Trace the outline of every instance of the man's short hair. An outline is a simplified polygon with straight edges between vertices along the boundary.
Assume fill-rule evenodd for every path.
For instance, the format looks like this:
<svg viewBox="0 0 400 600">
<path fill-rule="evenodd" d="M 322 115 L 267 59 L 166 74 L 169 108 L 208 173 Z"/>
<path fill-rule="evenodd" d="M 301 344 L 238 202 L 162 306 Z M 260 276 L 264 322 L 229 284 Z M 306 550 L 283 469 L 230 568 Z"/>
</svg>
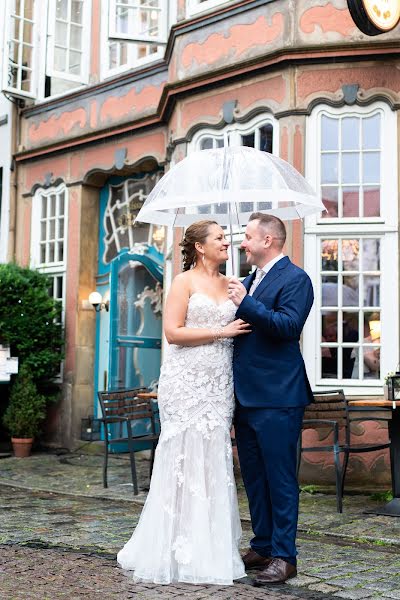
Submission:
<svg viewBox="0 0 400 600">
<path fill-rule="evenodd" d="M 255 212 L 250 215 L 249 221 L 258 220 L 260 225 L 265 228 L 266 231 L 271 234 L 274 239 L 277 240 L 278 244 L 282 249 L 286 240 L 286 229 L 285 225 L 282 220 L 277 217 L 272 215 L 259 212 Z"/>
</svg>

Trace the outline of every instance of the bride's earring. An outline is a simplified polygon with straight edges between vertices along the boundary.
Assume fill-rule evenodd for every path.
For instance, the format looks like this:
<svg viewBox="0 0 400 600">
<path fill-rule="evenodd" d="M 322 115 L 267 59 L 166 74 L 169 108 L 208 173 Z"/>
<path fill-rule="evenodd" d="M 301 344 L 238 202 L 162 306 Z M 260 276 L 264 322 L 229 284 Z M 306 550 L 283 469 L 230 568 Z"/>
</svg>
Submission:
<svg viewBox="0 0 400 600">
<path fill-rule="evenodd" d="M 202 254 L 202 258 L 203 266 L 205 266 L 205 254 Z"/>
</svg>

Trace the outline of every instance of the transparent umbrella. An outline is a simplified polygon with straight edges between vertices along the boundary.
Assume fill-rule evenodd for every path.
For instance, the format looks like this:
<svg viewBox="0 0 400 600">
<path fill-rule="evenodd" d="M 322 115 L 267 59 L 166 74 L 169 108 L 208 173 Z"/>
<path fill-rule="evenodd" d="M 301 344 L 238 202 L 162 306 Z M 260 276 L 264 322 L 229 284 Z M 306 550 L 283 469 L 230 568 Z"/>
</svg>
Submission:
<svg viewBox="0 0 400 600">
<path fill-rule="evenodd" d="M 207 218 L 213 219 L 222 225 L 229 225 L 232 237 L 232 226 L 246 224 L 251 214 L 256 211 L 275 215 L 284 220 L 298 219 L 325 209 L 320 199 L 305 179 L 295 168 L 285 161 L 271 154 L 248 147 L 225 147 L 194 152 L 171 168 L 159 181 L 148 196 L 136 219 L 138 221 L 176 227 L 185 227 L 196 221 Z"/>
</svg>

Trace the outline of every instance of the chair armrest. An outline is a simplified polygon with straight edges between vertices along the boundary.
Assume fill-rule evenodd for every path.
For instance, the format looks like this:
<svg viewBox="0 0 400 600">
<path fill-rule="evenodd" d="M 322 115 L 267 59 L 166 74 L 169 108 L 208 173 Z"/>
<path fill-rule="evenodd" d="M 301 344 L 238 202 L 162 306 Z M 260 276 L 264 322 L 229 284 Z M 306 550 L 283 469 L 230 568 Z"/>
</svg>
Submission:
<svg viewBox="0 0 400 600">
<path fill-rule="evenodd" d="M 333 426 L 338 425 L 337 421 L 333 420 L 323 419 L 303 419 L 303 424 L 307 423 L 308 424 L 313 424 L 311 423 L 318 424 L 328 424 Z"/>
</svg>

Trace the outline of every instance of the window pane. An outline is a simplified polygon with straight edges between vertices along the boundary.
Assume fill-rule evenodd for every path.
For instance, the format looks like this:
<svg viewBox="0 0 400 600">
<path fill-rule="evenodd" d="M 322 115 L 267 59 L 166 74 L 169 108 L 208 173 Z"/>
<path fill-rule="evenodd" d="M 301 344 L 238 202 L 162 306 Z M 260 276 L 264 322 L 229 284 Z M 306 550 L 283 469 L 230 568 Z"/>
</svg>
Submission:
<svg viewBox="0 0 400 600">
<path fill-rule="evenodd" d="M 241 145 L 249 147 L 255 147 L 255 134 L 253 131 L 252 133 L 244 135 L 241 135 Z"/>
<path fill-rule="evenodd" d="M 360 178 L 359 177 L 359 153 L 342 153 L 342 183 L 358 183 Z"/>
<path fill-rule="evenodd" d="M 346 117 L 342 119 L 342 150 L 359 150 L 359 118 L 353 117 Z"/>
<path fill-rule="evenodd" d="M 337 347 L 321 347 L 321 377 L 325 379 L 326 378 L 332 378 L 336 379 L 338 377 L 337 362 Z"/>
<path fill-rule="evenodd" d="M 321 189 L 321 195 L 322 201 L 328 212 L 322 212 L 322 218 L 333 218 L 338 216 L 338 187 L 330 187 L 322 186 Z"/>
<path fill-rule="evenodd" d="M 41 238 L 40 236 L 41 241 L 45 241 L 46 239 L 46 221 L 41 221 Z"/>
<path fill-rule="evenodd" d="M 363 182 L 368 183 L 380 183 L 380 153 L 376 152 L 369 152 L 363 154 Z"/>
<path fill-rule="evenodd" d="M 342 327 L 342 341 L 346 343 L 353 342 L 358 342 L 359 338 L 358 323 L 358 312 L 347 312 L 343 312 Z"/>
<path fill-rule="evenodd" d="M 58 212 L 59 216 L 64 215 L 64 205 L 65 197 L 64 192 L 61 192 L 59 195 Z"/>
<path fill-rule="evenodd" d="M 328 117 L 323 114 L 321 121 L 321 148 L 323 151 L 332 150 L 338 150 L 338 119 Z"/>
<path fill-rule="evenodd" d="M 42 199 L 41 206 L 42 207 L 41 214 L 41 218 L 44 219 L 46 218 L 47 214 L 47 197 L 43 196 L 42 195 Z"/>
<path fill-rule="evenodd" d="M 338 154 L 323 154 L 321 157 L 321 183 L 338 183 Z"/>
<path fill-rule="evenodd" d="M 366 346 L 363 348 L 364 366 L 364 379 L 380 379 L 380 347 Z"/>
<path fill-rule="evenodd" d="M 338 240 L 322 240 L 321 245 L 321 271 L 338 271 Z"/>
<path fill-rule="evenodd" d="M 343 187 L 342 191 L 343 201 L 343 217 L 359 217 L 359 190 L 358 186 L 356 187 Z"/>
<path fill-rule="evenodd" d="M 359 275 L 355 276 L 349 276 L 343 277 L 342 294 L 342 306 L 359 306 Z"/>
<path fill-rule="evenodd" d="M 342 239 L 342 271 L 353 271 L 358 270 L 359 266 L 359 239 Z"/>
<path fill-rule="evenodd" d="M 273 145 L 273 126 L 270 124 L 264 126 L 259 129 L 260 135 L 260 150 L 267 152 L 272 153 Z"/>
<path fill-rule="evenodd" d="M 211 137 L 207 137 L 202 139 L 200 145 L 200 149 L 203 150 L 208 149 L 212 149 L 213 147 L 213 140 Z"/>
<path fill-rule="evenodd" d="M 360 375 L 359 374 L 359 359 L 360 349 L 358 346 L 354 346 L 351 351 L 350 357 L 350 361 L 351 359 L 353 365 L 350 377 L 353 379 L 359 379 Z M 343 365 L 344 363 L 345 357 L 343 357 Z M 345 370 L 349 371 L 349 368 Z"/>
<path fill-rule="evenodd" d="M 56 71 L 65 72 L 67 72 L 67 52 L 65 49 L 57 48 L 57 46 L 54 50 L 54 67 Z"/>
<path fill-rule="evenodd" d="M 362 123 L 362 132 L 363 136 L 362 143 L 362 149 L 380 149 L 380 116 L 381 115 L 377 114 L 371 117 L 363 118 Z"/>
<path fill-rule="evenodd" d="M 48 257 L 48 262 L 54 262 L 55 258 L 55 246 L 54 242 L 50 242 L 48 245 L 49 252 Z"/>
<path fill-rule="evenodd" d="M 68 24 L 63 22 L 57 21 L 56 20 L 55 31 L 55 43 L 57 46 L 61 46 L 66 49 L 68 42 Z"/>
<path fill-rule="evenodd" d="M 63 278 L 64 277 L 60 276 L 56 278 L 56 298 L 61 300 L 63 296 Z"/>
<path fill-rule="evenodd" d="M 58 242 L 58 259 L 61 263 L 64 259 L 64 246 L 63 242 Z"/>
<path fill-rule="evenodd" d="M 239 249 L 239 276 L 240 278 L 245 277 L 249 274 L 251 270 L 251 266 L 247 263 L 245 251 L 243 249 Z"/>
<path fill-rule="evenodd" d="M 364 217 L 376 217 L 380 216 L 380 186 L 366 186 L 363 190 L 363 213 Z"/>
<path fill-rule="evenodd" d="M 61 217 L 58 221 L 58 238 L 64 238 L 64 219 L 62 218 Z"/>
<path fill-rule="evenodd" d="M 364 306 L 380 307 L 380 275 L 375 276 L 371 275 L 364 275 L 364 289 L 363 293 L 364 301 Z"/>
<path fill-rule="evenodd" d="M 344 347 L 341 349 L 342 355 L 342 379 L 349 379 L 354 378 L 354 372 L 358 370 L 358 365 L 356 365 L 356 357 L 358 354 L 358 350 L 359 350 L 357 346 L 353 347 Z"/>
<path fill-rule="evenodd" d="M 70 73 L 75 75 L 79 75 L 81 71 L 81 67 L 82 53 L 75 51 L 70 50 L 69 55 L 69 71 Z"/>
<path fill-rule="evenodd" d="M 40 263 L 43 264 L 46 262 L 46 246 L 43 242 L 40 247 Z"/>
<path fill-rule="evenodd" d="M 338 323 L 337 320 L 338 313 L 335 311 L 323 311 L 322 316 L 322 329 L 321 342 L 329 342 L 333 343 L 338 341 L 337 336 Z"/>
<path fill-rule="evenodd" d="M 68 0 L 56 0 L 56 18 L 59 19 L 67 20 L 68 16 Z"/>
<path fill-rule="evenodd" d="M 224 139 L 222 138 L 214 140 L 216 141 L 216 147 L 219 148 L 224 147 Z"/>
<path fill-rule="evenodd" d="M 338 306 L 338 276 L 322 276 L 322 289 L 321 306 Z"/>
<path fill-rule="evenodd" d="M 363 245 L 363 271 L 380 271 L 380 239 L 363 239 L 362 243 Z"/>
<path fill-rule="evenodd" d="M 71 5 L 71 22 L 81 24 L 83 19 L 83 1 L 81 0 L 72 0 Z"/>
<path fill-rule="evenodd" d="M 55 226 L 56 222 L 55 219 L 51 219 L 49 223 L 50 227 L 49 232 L 49 239 L 54 239 L 55 237 Z"/>
<path fill-rule="evenodd" d="M 54 217 L 56 213 L 56 197 L 55 195 L 51 195 L 49 198 L 50 207 L 50 211 L 49 215 L 50 217 Z"/>
<path fill-rule="evenodd" d="M 33 42 L 33 23 L 28 21 L 23 21 L 23 37 L 24 43 L 28 44 L 32 44 Z"/>
<path fill-rule="evenodd" d="M 72 25 L 71 27 L 70 34 L 70 47 L 76 50 L 81 50 L 82 48 L 82 27 L 80 27 Z"/>
</svg>

